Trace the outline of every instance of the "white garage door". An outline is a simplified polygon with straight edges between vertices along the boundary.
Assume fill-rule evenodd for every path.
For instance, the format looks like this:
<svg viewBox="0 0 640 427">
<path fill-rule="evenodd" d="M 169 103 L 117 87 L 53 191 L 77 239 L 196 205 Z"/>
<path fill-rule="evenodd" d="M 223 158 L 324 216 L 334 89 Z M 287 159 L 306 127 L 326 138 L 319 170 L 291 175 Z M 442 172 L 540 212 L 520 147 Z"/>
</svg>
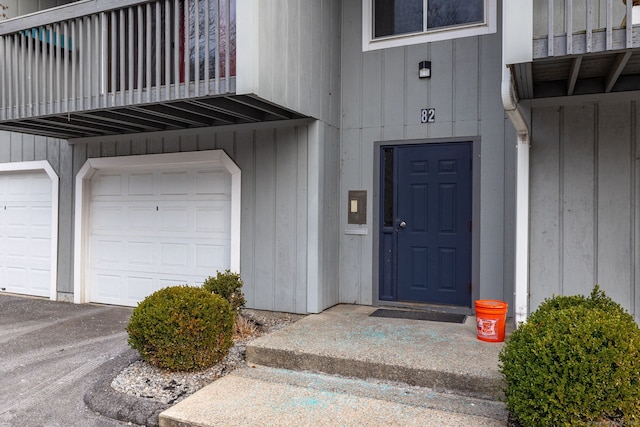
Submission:
<svg viewBox="0 0 640 427">
<path fill-rule="evenodd" d="M 98 171 L 91 180 L 90 233 L 90 300 L 94 302 L 134 306 L 146 296 L 163 287 L 182 284 L 200 285 L 207 276 L 215 275 L 216 271 L 230 268 L 230 254 L 231 175 L 222 167 L 172 169 L 160 171 Z"/>
<path fill-rule="evenodd" d="M 51 211 L 52 207 L 51 194 L 51 181 L 48 175 L 43 172 L 14 172 L 0 174 L 0 290 L 20 294 L 49 297 L 51 286 Z"/>
</svg>

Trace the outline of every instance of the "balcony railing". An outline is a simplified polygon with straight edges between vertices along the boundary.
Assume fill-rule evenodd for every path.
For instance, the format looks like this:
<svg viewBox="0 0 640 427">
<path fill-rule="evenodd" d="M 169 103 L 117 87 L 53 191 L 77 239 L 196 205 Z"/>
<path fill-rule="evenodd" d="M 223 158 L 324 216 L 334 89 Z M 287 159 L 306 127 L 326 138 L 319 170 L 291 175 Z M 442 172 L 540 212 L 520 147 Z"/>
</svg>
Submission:
<svg viewBox="0 0 640 427">
<path fill-rule="evenodd" d="M 534 0 L 534 38 L 533 55 L 534 59 L 565 55 L 571 55 L 633 48 L 640 46 L 640 41 L 634 39 L 634 24 L 640 24 L 640 22 L 634 22 L 634 12 L 636 21 L 640 21 L 640 6 L 633 6 L 633 0 Z"/>
<path fill-rule="evenodd" d="M 144 1 L 122 0 L 107 1 L 88 0 L 17 18 L 0 23 L 0 121 L 17 120 L 32 117 L 69 114 L 74 112 L 168 102 L 183 99 L 233 93 L 235 88 L 235 0 L 166 0 Z"/>
</svg>

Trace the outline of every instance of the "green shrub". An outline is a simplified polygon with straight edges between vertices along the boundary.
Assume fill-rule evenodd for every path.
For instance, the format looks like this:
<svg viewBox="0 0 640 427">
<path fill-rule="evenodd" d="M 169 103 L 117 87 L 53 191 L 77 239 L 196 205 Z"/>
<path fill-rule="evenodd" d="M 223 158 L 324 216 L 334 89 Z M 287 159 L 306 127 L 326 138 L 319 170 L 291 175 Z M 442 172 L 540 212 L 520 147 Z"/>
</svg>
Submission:
<svg viewBox="0 0 640 427">
<path fill-rule="evenodd" d="M 591 426 L 604 420 L 622 425 L 640 425 L 640 330 L 631 315 L 596 287 L 589 298 L 580 296 L 556 297 L 545 300 L 538 310 L 512 334 L 500 354 L 501 370 L 505 377 L 507 406 L 512 415 L 524 426 Z"/>
<path fill-rule="evenodd" d="M 224 298 L 229 302 L 233 310 L 236 311 L 246 303 L 245 298 L 241 290 L 243 283 L 239 274 L 227 270 L 223 272 L 217 272 L 216 277 L 209 277 L 204 281 L 203 288 Z"/>
<path fill-rule="evenodd" d="M 158 367 L 174 371 L 187 371 L 207 368 L 223 359 L 233 343 L 232 338 L 235 316 L 228 302 L 223 298 L 198 287 L 174 286 L 161 289 L 146 298 L 134 309 L 127 327 L 129 335 L 128 344 L 139 352 L 143 359 Z"/>
</svg>

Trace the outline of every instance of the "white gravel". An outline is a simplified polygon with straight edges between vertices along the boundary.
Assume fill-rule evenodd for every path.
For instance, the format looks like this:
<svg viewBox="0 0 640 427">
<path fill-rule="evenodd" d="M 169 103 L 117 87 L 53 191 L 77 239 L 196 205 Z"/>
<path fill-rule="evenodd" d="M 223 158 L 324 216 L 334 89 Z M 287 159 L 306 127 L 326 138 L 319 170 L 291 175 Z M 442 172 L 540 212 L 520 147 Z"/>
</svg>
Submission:
<svg viewBox="0 0 640 427">
<path fill-rule="evenodd" d="M 213 381 L 227 374 L 237 368 L 245 365 L 246 343 L 262 335 L 283 328 L 304 316 L 284 313 L 277 313 L 243 309 L 241 315 L 257 328 L 255 333 L 235 341 L 233 346 L 223 361 L 206 370 L 193 372 L 170 372 L 157 368 L 142 360 L 137 361 L 125 368 L 111 383 L 111 387 L 117 391 L 139 397 L 151 399 L 167 404 L 177 403 Z"/>
</svg>

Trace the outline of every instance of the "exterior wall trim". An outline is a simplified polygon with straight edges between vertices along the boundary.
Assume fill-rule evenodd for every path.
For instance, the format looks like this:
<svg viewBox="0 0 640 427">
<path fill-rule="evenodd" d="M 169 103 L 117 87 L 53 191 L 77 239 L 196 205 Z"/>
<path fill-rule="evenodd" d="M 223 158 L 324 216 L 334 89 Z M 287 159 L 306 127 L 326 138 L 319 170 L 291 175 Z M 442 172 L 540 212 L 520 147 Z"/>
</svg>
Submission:
<svg viewBox="0 0 640 427">
<path fill-rule="evenodd" d="M 231 218 L 230 269 L 239 273 L 240 267 L 240 235 L 241 213 L 241 170 L 223 150 L 209 150 L 203 151 L 102 158 L 91 158 L 87 160 L 76 176 L 74 240 L 74 303 L 88 303 L 88 236 L 90 189 L 90 180 L 98 170 L 126 170 L 144 166 L 148 167 L 152 166 L 158 168 L 182 166 L 189 167 L 219 164 L 231 173 Z"/>
<path fill-rule="evenodd" d="M 50 300 L 57 300 L 57 276 L 58 254 L 58 236 L 59 196 L 59 178 L 53 168 L 47 160 L 33 161 L 2 163 L 0 165 L 0 173 L 44 171 L 49 177 L 51 181 L 51 234 L 50 265 Z"/>
</svg>

